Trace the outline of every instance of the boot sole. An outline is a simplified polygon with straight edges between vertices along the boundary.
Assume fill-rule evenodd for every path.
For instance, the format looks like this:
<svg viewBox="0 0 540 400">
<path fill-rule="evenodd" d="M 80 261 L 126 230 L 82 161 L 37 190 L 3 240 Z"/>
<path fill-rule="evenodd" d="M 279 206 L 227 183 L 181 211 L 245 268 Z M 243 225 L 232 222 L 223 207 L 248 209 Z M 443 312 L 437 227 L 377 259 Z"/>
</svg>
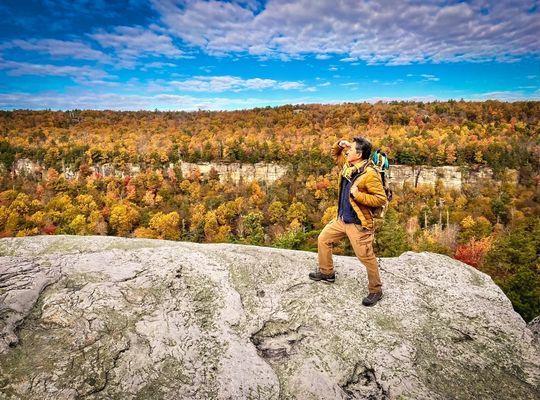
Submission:
<svg viewBox="0 0 540 400">
<path fill-rule="evenodd" d="M 317 282 L 320 281 L 327 283 L 334 283 L 335 281 L 335 279 L 331 280 L 323 279 L 317 279 L 309 277 L 309 279 L 310 279 Z"/>
<path fill-rule="evenodd" d="M 362 301 L 362 305 L 367 306 L 365 307 L 370 307 L 376 305 L 384 296 L 383 294 L 380 298 L 380 299 L 373 303 L 369 304 L 364 304 Z"/>
</svg>

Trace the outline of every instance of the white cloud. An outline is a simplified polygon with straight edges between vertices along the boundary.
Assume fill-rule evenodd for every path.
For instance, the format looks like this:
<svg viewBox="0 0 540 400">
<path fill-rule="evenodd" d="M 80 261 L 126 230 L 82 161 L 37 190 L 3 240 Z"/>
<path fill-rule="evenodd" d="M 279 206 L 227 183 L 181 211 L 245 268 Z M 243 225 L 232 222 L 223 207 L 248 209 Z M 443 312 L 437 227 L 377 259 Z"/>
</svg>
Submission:
<svg viewBox="0 0 540 400">
<path fill-rule="evenodd" d="M 438 81 L 441 79 L 431 74 L 421 74 L 420 76 L 424 78 L 424 80 L 429 81 Z"/>
<path fill-rule="evenodd" d="M 220 110 L 245 109 L 272 105 L 321 103 L 320 100 L 309 97 L 285 98 L 278 99 L 256 98 L 239 98 L 218 97 L 204 98 L 185 95 L 167 94 L 146 95 L 138 94 L 96 93 L 92 91 L 82 91 L 84 92 L 66 93 L 49 92 L 43 93 L 0 93 L 0 108 L 5 109 L 23 108 L 32 109 L 42 109 L 65 110 L 71 109 L 124 110 L 184 110 L 188 111 L 197 109 Z M 421 101 L 425 102 L 446 100 L 450 97 L 428 95 L 423 96 L 395 97 L 359 97 L 354 99 L 325 101 L 324 104 L 341 104 L 347 102 L 367 102 L 374 103 L 380 101 L 387 102 L 396 100 L 401 101 Z M 476 100 L 494 99 L 510 101 L 532 100 L 540 100 L 540 91 L 536 91 L 532 97 L 524 97 L 523 92 L 502 91 L 473 95 L 465 98 L 465 100 Z"/>
<path fill-rule="evenodd" d="M 168 73 L 168 68 L 176 67 L 176 64 L 167 62 L 159 62 L 155 61 L 157 62 L 144 63 L 140 69 L 143 71 L 147 71 L 150 69 L 155 69 L 160 70 L 165 68 Z"/>
<path fill-rule="evenodd" d="M 6 70 L 7 74 L 11 76 L 23 76 L 27 75 L 44 76 L 55 76 L 68 77 L 80 82 L 93 80 L 94 81 L 100 81 L 106 78 L 114 78 L 102 70 L 93 68 L 88 66 L 77 66 L 42 64 L 35 64 L 23 62 L 19 62 L 0 59 L 0 70 Z"/>
<path fill-rule="evenodd" d="M 198 92 L 218 92 L 231 91 L 236 92 L 246 90 L 279 89 L 287 90 L 296 89 L 300 89 L 304 87 L 303 82 L 291 81 L 278 81 L 271 79 L 255 78 L 245 79 L 234 76 L 227 75 L 223 76 L 195 76 L 189 79 L 181 81 L 172 81 L 167 84 L 179 90 Z"/>
<path fill-rule="evenodd" d="M 162 56 L 170 58 L 175 58 L 186 57 L 183 51 L 176 47 L 170 37 L 138 26 L 133 27 L 127 26 L 118 26 L 111 32 L 106 32 L 102 31 L 97 33 L 91 34 L 90 37 L 97 41 L 101 46 L 113 48 L 119 57 L 129 62 L 143 56 Z"/>
<path fill-rule="evenodd" d="M 39 39 L 21 40 L 17 39 L 1 45 L 0 49 L 11 48 L 19 48 L 26 51 L 32 51 L 49 54 L 49 55 L 54 57 L 71 58 L 83 60 L 93 60 L 101 62 L 110 62 L 110 57 L 104 53 L 89 46 L 89 45 L 79 41 L 71 41 L 52 39 Z"/>
<path fill-rule="evenodd" d="M 409 73 L 405 76 L 408 77 L 418 77 L 423 78 L 419 81 L 426 81 L 435 82 L 440 80 L 440 78 L 432 74 L 421 74 L 417 75 Z M 400 78 L 399 81 L 402 81 Z"/>
<path fill-rule="evenodd" d="M 519 101 L 536 100 L 540 100 L 540 90 L 536 90 L 533 94 L 526 94 L 522 91 L 498 91 L 488 92 L 477 94 L 471 96 L 472 99 L 481 100 L 495 99 L 499 100 L 508 101 Z"/>
<path fill-rule="evenodd" d="M 212 65 L 207 65 L 209 66 L 200 66 L 199 69 L 207 73 L 209 73 L 216 67 Z"/>
<path fill-rule="evenodd" d="M 283 81 L 285 82 L 280 82 L 278 85 L 279 88 L 287 90 L 292 89 L 300 89 L 304 87 L 304 84 L 300 82 L 292 81 Z"/>
<path fill-rule="evenodd" d="M 107 54 L 90 46 L 90 45 L 79 40 L 74 41 L 53 39 L 34 39 L 22 40 L 18 39 L 0 44 L 0 50 L 5 49 L 19 48 L 23 50 L 44 53 L 56 58 L 69 58 L 94 61 L 109 64 L 113 64 L 118 67 L 134 68 L 138 58 L 148 56 L 172 58 L 194 58 L 175 46 L 171 37 L 142 27 L 118 26 L 111 32 L 101 31 L 87 35 L 98 43 L 102 48 L 112 48 L 116 54 Z M 174 66 L 174 64 L 168 63 L 153 62 L 142 66 L 144 70 L 166 66 Z"/>
<path fill-rule="evenodd" d="M 526 0 L 516 0 L 512 2 L 479 0 L 459 4 L 435 1 L 425 2 L 395 0 L 364 2 L 353 0 L 336 1 L 332 0 L 270 0 L 263 6 L 247 6 L 241 2 L 228 2 L 213 0 L 153 0 L 153 4 L 171 33 L 188 44 L 200 47 L 210 54 L 244 53 L 267 57 L 296 58 L 312 52 L 321 60 L 330 54 L 346 55 L 343 61 L 361 60 L 370 64 L 383 64 L 394 65 L 429 62 L 492 61 L 510 62 L 529 54 L 539 55 L 540 50 L 540 19 L 536 11 L 531 12 L 531 2 Z"/>
<path fill-rule="evenodd" d="M 68 109 L 129 110 L 152 110 L 156 109 L 167 110 L 184 110 L 188 111 L 201 109 L 218 110 L 250 108 L 270 105 L 293 104 L 307 103 L 314 100 L 307 97 L 274 99 L 252 98 L 235 98 L 221 97 L 203 98 L 185 95 L 165 94 L 150 95 L 107 93 L 96 93 L 88 91 L 64 94 L 55 92 L 39 93 L 0 93 L 0 108 L 5 109 L 19 108 L 64 110 Z"/>
</svg>

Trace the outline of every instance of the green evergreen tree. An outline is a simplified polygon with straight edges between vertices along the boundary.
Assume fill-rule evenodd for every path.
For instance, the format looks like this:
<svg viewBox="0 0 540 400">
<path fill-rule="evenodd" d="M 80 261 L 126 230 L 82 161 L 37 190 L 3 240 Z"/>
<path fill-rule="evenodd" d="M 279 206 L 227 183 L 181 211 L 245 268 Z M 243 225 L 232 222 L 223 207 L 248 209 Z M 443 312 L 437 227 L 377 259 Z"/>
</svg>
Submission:
<svg viewBox="0 0 540 400">
<path fill-rule="evenodd" d="M 243 222 L 243 236 L 241 242 L 249 244 L 258 245 L 264 244 L 264 238 L 265 234 L 262 224 L 264 217 L 262 213 L 258 211 L 254 212 L 251 212 L 246 215 Z"/>
<path fill-rule="evenodd" d="M 486 256 L 485 272 L 489 273 L 511 301 L 515 310 L 528 322 L 540 314 L 540 263 L 539 259 L 540 249 L 540 216 L 526 220 L 520 220 L 513 225 L 505 235 L 500 236 Z"/>
<path fill-rule="evenodd" d="M 389 208 L 385 215 L 384 222 L 380 229 L 376 234 L 376 246 L 375 251 L 378 256 L 383 257 L 395 257 L 400 255 L 404 252 L 410 250 L 410 247 L 407 241 L 407 237 L 406 232 L 399 222 L 397 211 L 392 208 Z"/>
</svg>

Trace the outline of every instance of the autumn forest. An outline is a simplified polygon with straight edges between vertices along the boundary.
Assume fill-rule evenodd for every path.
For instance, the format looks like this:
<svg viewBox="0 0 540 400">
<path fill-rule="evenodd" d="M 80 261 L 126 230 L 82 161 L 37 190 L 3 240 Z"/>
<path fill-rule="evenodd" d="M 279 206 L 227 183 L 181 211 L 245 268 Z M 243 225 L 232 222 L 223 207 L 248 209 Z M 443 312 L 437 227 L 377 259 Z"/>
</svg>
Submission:
<svg viewBox="0 0 540 400">
<path fill-rule="evenodd" d="M 441 178 L 432 185 L 393 185 L 394 198 L 386 215 L 377 225 L 375 249 L 378 257 L 394 257 L 407 250 L 436 252 L 456 258 L 490 275 L 512 301 L 514 308 L 528 321 L 540 314 L 540 102 L 478 102 L 450 101 L 429 103 L 415 102 L 320 104 L 272 107 L 235 111 L 164 112 L 63 111 L 0 111 L 0 237 L 53 234 L 106 235 L 203 242 L 228 242 L 316 251 L 318 233 L 337 211 L 337 170 L 329 150 L 337 139 L 362 135 L 388 154 L 391 165 L 459 166 L 466 169 L 491 168 L 494 178 L 458 189 L 447 187 Z M 274 182 L 242 180 L 238 182 L 220 180 L 217 172 L 183 174 L 179 162 L 273 163 L 288 167 L 286 174 Z M 40 167 L 31 173 L 16 173 L 15 165 L 26 158 Z M 90 167 L 107 163 L 120 173 L 104 177 Z M 348 242 L 344 241 L 333 254 L 354 255 Z M 131 173 L 133 163 L 141 167 L 139 173 Z M 77 177 L 69 177 L 66 170 L 77 171 Z M 516 171 L 517 179 L 509 179 L 509 171 Z"/>
</svg>

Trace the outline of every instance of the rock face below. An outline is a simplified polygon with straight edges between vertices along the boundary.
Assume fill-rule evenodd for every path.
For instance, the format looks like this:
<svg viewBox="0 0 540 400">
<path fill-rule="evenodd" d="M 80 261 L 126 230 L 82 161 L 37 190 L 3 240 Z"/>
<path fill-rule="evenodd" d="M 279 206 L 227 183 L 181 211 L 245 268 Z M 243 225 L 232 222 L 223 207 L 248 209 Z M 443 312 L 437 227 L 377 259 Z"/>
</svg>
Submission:
<svg viewBox="0 0 540 400">
<path fill-rule="evenodd" d="M 398 258 L 380 258 L 385 297 L 374 307 L 363 307 L 360 300 L 367 290 L 366 270 L 355 257 L 334 256 L 337 278 L 335 285 L 309 281 L 307 274 L 316 267 L 316 253 L 229 244 L 205 244 L 108 237 L 45 236 L 0 239 L 0 397 L 8 399 L 73 399 L 77 398 L 142 399 L 218 398 L 223 399 L 472 399 L 537 399 L 540 395 L 540 343 L 489 276 L 450 258 L 439 254 L 406 252 Z"/>
</svg>

